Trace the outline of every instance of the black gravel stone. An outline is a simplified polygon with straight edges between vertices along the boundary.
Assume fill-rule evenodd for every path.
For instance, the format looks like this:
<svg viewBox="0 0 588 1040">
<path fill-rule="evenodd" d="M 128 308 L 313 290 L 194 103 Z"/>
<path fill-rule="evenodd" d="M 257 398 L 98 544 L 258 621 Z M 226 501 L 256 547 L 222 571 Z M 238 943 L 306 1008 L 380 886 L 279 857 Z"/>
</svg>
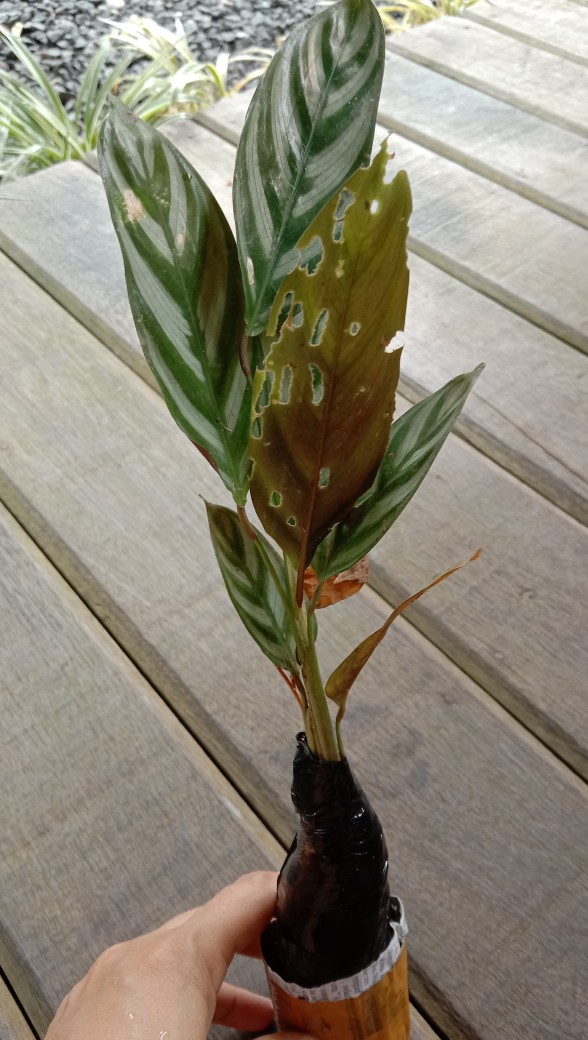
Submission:
<svg viewBox="0 0 588 1040">
<path fill-rule="evenodd" d="M 283 37 L 298 23 L 322 8 L 318 0 L 60 0 L 35 0 L 35 4 L 17 3 L 12 0 L 0 0 L 0 24 L 10 28 L 20 24 L 22 39 L 37 58 L 62 95 L 62 100 L 69 105 L 78 88 L 83 72 L 101 40 L 110 29 L 100 20 L 106 18 L 122 23 L 132 15 L 149 17 L 168 29 L 174 29 L 176 17 L 180 18 L 189 36 L 190 47 L 196 59 L 202 61 L 215 61 L 220 51 L 234 53 L 252 46 L 275 48 Z M 0 69 L 22 72 L 20 64 L 4 44 L 0 42 Z"/>
</svg>

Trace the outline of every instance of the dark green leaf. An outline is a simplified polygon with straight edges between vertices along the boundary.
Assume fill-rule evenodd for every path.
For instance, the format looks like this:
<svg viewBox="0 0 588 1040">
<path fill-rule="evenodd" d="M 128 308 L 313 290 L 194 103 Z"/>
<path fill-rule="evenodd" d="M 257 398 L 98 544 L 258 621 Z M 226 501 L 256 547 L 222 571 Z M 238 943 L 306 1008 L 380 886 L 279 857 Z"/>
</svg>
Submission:
<svg viewBox="0 0 588 1040">
<path fill-rule="evenodd" d="M 251 487 L 254 506 L 265 528 L 298 566 L 298 599 L 301 603 L 303 572 L 316 547 L 335 522 L 344 517 L 373 482 L 388 443 L 398 378 L 400 350 L 386 351 L 386 345 L 404 325 L 408 284 L 406 241 L 411 202 L 407 177 L 402 171 L 388 184 L 388 155 L 385 144 L 370 167 L 359 169 L 335 198 L 316 217 L 299 243 L 302 257 L 313 242 L 320 243 L 321 259 L 317 266 L 300 265 L 283 280 L 270 317 L 267 334 L 277 336 L 254 383 L 254 402 L 258 417 L 252 431 L 249 451 L 254 464 Z"/>
<path fill-rule="evenodd" d="M 371 550 L 395 521 L 417 490 L 432 464 L 458 416 L 473 385 L 484 366 L 480 365 L 472 372 L 456 377 L 439 390 L 414 406 L 393 423 L 388 447 L 372 488 L 346 518 L 336 526 L 318 548 L 312 563 L 318 579 L 322 581 L 351 567 Z"/>
<path fill-rule="evenodd" d="M 246 500 L 248 480 L 247 442 L 250 419 L 250 390 L 240 367 L 239 349 L 244 327 L 244 300 L 234 237 L 219 207 L 206 185 L 172 144 L 150 126 L 134 117 L 121 103 L 115 101 L 101 132 L 99 151 L 101 171 L 124 260 L 129 298 L 141 345 L 176 422 L 212 462 L 239 504 Z"/>
<path fill-rule="evenodd" d="M 281 597 L 269 572 L 259 548 L 260 541 L 283 587 L 288 586 L 282 560 L 262 534 L 256 531 L 254 540 L 246 533 L 237 513 L 231 509 L 222 506 L 206 503 L 211 537 L 218 562 L 230 598 L 246 628 L 261 649 L 276 666 L 293 674 L 299 673 L 294 639 Z"/>
<path fill-rule="evenodd" d="M 371 0 L 340 0 L 294 30 L 271 62 L 251 104 L 238 148 L 234 185 L 234 204 L 239 254 L 244 275 L 248 331 L 252 336 L 264 332 L 276 292 L 285 276 L 297 263 L 296 245 L 311 221 L 361 164 L 369 162 L 384 65 L 384 35 L 381 20 Z"/>
</svg>

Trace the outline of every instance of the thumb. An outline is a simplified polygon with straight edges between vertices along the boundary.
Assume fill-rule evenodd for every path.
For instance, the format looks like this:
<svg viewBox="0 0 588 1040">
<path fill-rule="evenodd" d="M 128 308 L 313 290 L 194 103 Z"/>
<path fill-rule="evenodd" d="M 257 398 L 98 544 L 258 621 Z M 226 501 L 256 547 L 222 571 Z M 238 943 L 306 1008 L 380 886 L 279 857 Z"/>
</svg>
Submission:
<svg viewBox="0 0 588 1040">
<path fill-rule="evenodd" d="M 198 910 L 190 923 L 198 934 L 198 946 L 206 960 L 211 979 L 218 990 L 225 976 L 228 966 L 236 953 L 259 956 L 259 941 L 261 932 L 271 918 L 275 908 L 277 875 L 272 872 L 256 872 L 245 875 L 218 893 Z"/>
</svg>

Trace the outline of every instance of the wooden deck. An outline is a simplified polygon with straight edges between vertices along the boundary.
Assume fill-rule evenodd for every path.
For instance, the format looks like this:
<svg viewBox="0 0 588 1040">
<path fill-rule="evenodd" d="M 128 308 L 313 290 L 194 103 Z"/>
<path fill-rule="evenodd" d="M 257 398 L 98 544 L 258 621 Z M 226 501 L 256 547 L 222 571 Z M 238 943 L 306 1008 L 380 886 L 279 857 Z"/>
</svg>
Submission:
<svg viewBox="0 0 588 1040">
<path fill-rule="evenodd" d="M 487 365 L 461 421 L 415 500 L 373 556 L 371 588 L 321 618 L 324 667 L 330 668 L 404 596 L 482 544 L 483 558 L 434 591 L 399 620 L 353 696 L 346 729 L 351 760 L 385 822 L 393 880 L 408 906 L 414 1040 L 581 1040 L 586 1037 L 588 938 L 588 647 L 587 538 L 588 502 L 588 2 L 582 0 L 483 0 L 463 19 L 445 19 L 390 40 L 380 119 L 412 181 L 414 204 L 410 243 L 411 291 L 402 382 L 402 408 L 483 359 Z M 2 635 L 0 770 L 4 825 L 0 862 L 0 1040 L 31 1040 L 42 1035 L 61 997 L 106 945 L 149 928 L 204 898 L 245 870 L 279 864 L 294 828 L 288 788 L 298 708 L 244 631 L 227 598 L 209 543 L 201 497 L 223 498 L 210 468 L 173 426 L 140 353 L 126 300 L 122 265 L 99 177 L 90 165 L 66 163 L 0 190 L 1 377 L 0 382 L 0 604 Z M 229 209 L 235 147 L 247 99 L 240 96 L 203 113 L 198 123 L 173 123 L 168 131 Z M 234 975 L 251 986 L 264 985 L 259 966 L 242 963 Z"/>
</svg>

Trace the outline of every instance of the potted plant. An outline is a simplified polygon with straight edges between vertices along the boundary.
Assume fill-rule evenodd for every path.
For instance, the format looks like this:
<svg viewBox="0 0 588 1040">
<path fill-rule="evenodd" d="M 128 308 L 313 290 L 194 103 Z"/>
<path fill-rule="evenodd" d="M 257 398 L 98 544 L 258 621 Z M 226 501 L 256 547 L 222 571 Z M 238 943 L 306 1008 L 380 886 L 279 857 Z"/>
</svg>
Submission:
<svg viewBox="0 0 588 1040">
<path fill-rule="evenodd" d="M 394 339 L 404 326 L 409 277 L 406 244 L 411 198 L 406 174 L 396 169 L 386 140 L 370 162 L 384 62 L 382 23 L 371 0 L 341 0 L 297 27 L 273 59 L 251 102 L 237 153 L 233 193 L 237 240 L 206 184 L 173 145 L 114 100 L 98 146 L 101 170 L 124 259 L 129 297 L 140 341 L 174 419 L 213 467 L 234 500 L 234 508 L 206 503 L 211 538 L 228 593 L 248 631 L 278 670 L 300 705 L 303 725 L 294 761 L 293 801 L 300 817 L 299 831 L 279 876 L 277 915 L 264 935 L 264 954 L 279 1025 L 345 1037 L 406 1038 L 409 1033 L 404 912 L 398 898 L 390 896 L 386 846 L 379 821 L 354 778 L 345 753 L 341 725 L 352 684 L 397 615 L 426 588 L 395 609 L 385 624 L 358 644 L 324 683 L 317 655 L 318 611 L 356 592 L 367 579 L 367 554 L 387 531 L 419 487 L 459 413 L 480 369 L 461 375 L 393 421 L 401 352 Z M 250 519 L 249 496 L 261 527 Z"/>
</svg>

